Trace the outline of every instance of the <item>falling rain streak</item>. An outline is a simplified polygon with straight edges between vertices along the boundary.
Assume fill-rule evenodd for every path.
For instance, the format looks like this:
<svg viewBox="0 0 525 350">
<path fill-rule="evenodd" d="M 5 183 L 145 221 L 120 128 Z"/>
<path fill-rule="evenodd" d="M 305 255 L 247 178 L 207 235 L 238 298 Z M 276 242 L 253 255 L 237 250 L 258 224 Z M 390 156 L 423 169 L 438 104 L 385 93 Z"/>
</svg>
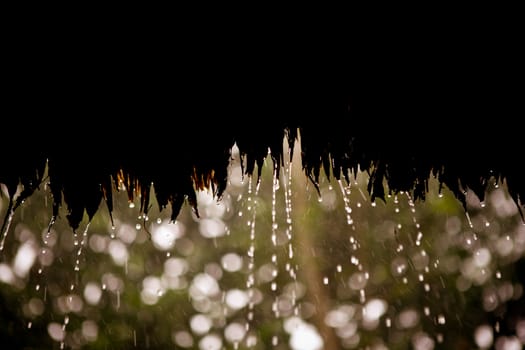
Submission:
<svg viewBox="0 0 525 350">
<path fill-rule="evenodd" d="M 12 223 L 13 217 L 15 212 L 12 208 L 8 208 L 7 216 L 4 220 L 2 227 L 1 237 L 0 242 L 0 252 L 4 250 L 5 242 L 10 228 Z"/>
<path fill-rule="evenodd" d="M 246 327 L 246 332 L 250 333 L 250 326 L 253 320 L 255 303 L 254 301 L 255 295 L 254 291 L 255 279 L 254 268 L 255 270 L 255 242 L 256 234 L 255 229 L 256 225 L 257 203 L 257 198 L 260 186 L 260 182 L 258 180 L 253 192 L 253 179 L 251 176 L 248 181 L 248 188 L 247 201 L 248 203 L 247 210 L 252 212 L 251 220 L 247 222 L 249 228 L 250 240 L 249 247 L 247 252 L 248 262 L 248 280 L 246 285 L 248 292 L 248 311 Z"/>
<path fill-rule="evenodd" d="M 472 348 L 506 350 L 522 348 L 525 343 L 525 318 L 514 313 L 523 302 L 524 282 L 515 275 L 515 268 L 525 262 L 525 229 L 516 207 L 502 186 L 492 184 L 483 203 L 470 191 L 465 192 L 467 212 L 446 188 L 439 193 L 437 181 L 429 183 L 430 192 L 424 202 L 415 201 L 410 192 L 391 193 L 372 202 L 366 191 L 368 175 L 360 171 L 348 176 L 352 181 L 320 179 L 318 195 L 300 169 L 300 146 L 297 142 L 292 163 L 287 152 L 279 174 L 268 153 L 259 179 L 245 176 L 237 147 L 233 147 L 227 191 L 217 200 L 210 189 L 197 192 L 199 216 L 186 204 L 177 219 L 171 222 L 169 208 L 160 210 L 154 200 L 148 215 L 140 214 L 138 202 L 130 202 L 122 186 L 115 193 L 113 219 L 101 209 L 89 223 L 85 219 L 76 233 L 68 225 L 65 210 L 52 219 L 45 204 L 51 194 L 45 186 L 19 206 L 26 212 L 10 211 L 5 199 L 1 204 L 2 213 L 7 213 L 1 240 L 0 282 L 4 308 L 21 317 L 26 344 L 46 348 L 109 349 L 113 346 L 142 349 L 174 348 L 203 350 L 242 349 L 320 350 L 325 348 L 418 349 L 455 348 L 459 343 Z M 509 312 L 508 323 L 501 320 Z"/>
</svg>

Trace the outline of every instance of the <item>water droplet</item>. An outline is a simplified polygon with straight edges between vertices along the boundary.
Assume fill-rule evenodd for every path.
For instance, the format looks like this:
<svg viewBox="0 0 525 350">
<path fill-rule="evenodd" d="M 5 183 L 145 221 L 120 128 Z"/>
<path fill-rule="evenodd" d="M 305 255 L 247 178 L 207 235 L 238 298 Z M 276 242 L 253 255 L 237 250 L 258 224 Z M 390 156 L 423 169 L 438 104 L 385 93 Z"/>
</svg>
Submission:
<svg viewBox="0 0 525 350">
<path fill-rule="evenodd" d="M 272 339 L 272 346 L 277 346 L 279 344 L 279 340 L 277 336 L 273 336 Z"/>
<path fill-rule="evenodd" d="M 468 212 L 465 212 L 465 215 L 466 217 L 470 228 L 473 228 L 473 224 L 471 220 L 470 216 Z"/>
<path fill-rule="evenodd" d="M 360 301 L 361 303 L 365 303 L 366 301 L 366 296 L 365 291 L 366 290 L 362 289 L 359 291 L 360 297 Z"/>
<path fill-rule="evenodd" d="M 446 320 L 444 315 L 440 314 L 437 318 L 437 320 L 438 324 L 443 325 L 446 323 Z"/>
</svg>

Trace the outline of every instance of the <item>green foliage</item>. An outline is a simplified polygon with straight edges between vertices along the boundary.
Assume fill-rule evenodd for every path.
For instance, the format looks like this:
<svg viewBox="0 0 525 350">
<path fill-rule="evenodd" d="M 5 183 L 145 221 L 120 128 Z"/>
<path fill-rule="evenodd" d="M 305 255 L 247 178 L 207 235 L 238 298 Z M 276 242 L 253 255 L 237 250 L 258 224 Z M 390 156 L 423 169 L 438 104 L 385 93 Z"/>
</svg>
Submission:
<svg viewBox="0 0 525 350">
<path fill-rule="evenodd" d="M 75 233 L 67 223 L 67 208 L 62 208 L 54 224 L 48 229 L 52 214 L 50 192 L 44 185 L 24 202 L 14 214 L 0 262 L 1 325 L 0 334 L 3 341 L 17 341 L 21 348 L 40 349 L 61 348 L 60 330 L 49 331 L 50 324 L 64 329 L 63 347 L 84 349 L 175 348 L 202 349 L 198 342 L 220 340 L 226 349 L 293 349 L 294 336 L 286 323 L 301 320 L 296 326 L 313 326 L 315 333 L 303 333 L 305 338 L 317 333 L 326 345 L 335 344 L 342 348 L 408 349 L 479 347 L 474 335 L 479 325 L 488 325 L 495 339 L 524 342 L 517 334 L 523 297 L 523 280 L 518 267 L 525 254 L 525 230 L 514 203 L 502 186 L 490 185 L 484 204 L 470 192 L 466 193 L 467 213 L 457 198 L 445 188 L 439 194 L 437 180 L 431 180 L 425 200 L 414 201 L 410 192 L 390 193 L 382 200 L 371 202 L 366 190 L 367 177 L 365 173 L 350 174 L 350 183 L 321 178 L 318 192 L 295 163 L 282 169 L 275 188 L 271 164 L 265 164 L 259 186 L 255 178 L 239 176 L 238 164 L 232 163 L 229 186 L 218 201 L 205 191 L 199 193 L 199 218 L 189 204 L 183 207 L 175 223 L 171 221 L 169 208 L 160 209 L 154 199 L 147 217 L 139 214 L 138 202 L 129 202 L 124 191 L 114 192 L 113 223 L 103 203 L 89 224 L 86 215 Z M 22 263 L 15 261 L 24 247 L 29 247 L 22 259 L 34 258 L 26 272 L 15 273 Z M 7 208 L 4 197 L 2 212 Z"/>
</svg>

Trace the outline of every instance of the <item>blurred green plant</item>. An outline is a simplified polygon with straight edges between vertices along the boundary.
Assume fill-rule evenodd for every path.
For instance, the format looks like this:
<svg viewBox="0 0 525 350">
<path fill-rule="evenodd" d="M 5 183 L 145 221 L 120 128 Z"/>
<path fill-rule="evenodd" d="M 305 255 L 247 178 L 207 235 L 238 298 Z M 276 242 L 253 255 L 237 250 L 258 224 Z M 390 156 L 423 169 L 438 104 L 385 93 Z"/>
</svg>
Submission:
<svg viewBox="0 0 525 350">
<path fill-rule="evenodd" d="M 414 202 L 409 192 L 389 193 L 384 200 L 371 201 L 366 190 L 367 173 L 350 174 L 351 183 L 322 177 L 317 190 L 300 169 L 299 146 L 293 163 L 284 165 L 277 179 L 270 159 L 265 162 L 260 178 L 242 176 L 239 154 L 233 150 L 228 189 L 220 200 L 205 190 L 199 193 L 198 215 L 186 204 L 175 222 L 170 221 L 170 208 L 159 209 L 153 195 L 147 217 L 139 214 L 138 203 L 130 202 L 123 188 L 115 189 L 113 222 L 102 204 L 90 223 L 86 217 L 74 233 L 67 222 L 67 206 L 51 226 L 51 195 L 46 183 L 17 209 L 5 237 L 5 246 L 0 255 L 0 339 L 26 349 L 216 349 L 420 349 L 521 348 L 525 342 L 525 323 L 522 268 L 525 248 L 525 230 L 514 201 L 509 197 L 504 184 L 492 183 L 483 204 L 471 191 L 465 191 L 467 210 L 445 187 L 440 193 L 437 180 L 430 178 L 426 200 Z M 1 208 L 3 214 L 7 208 L 5 195 Z"/>
</svg>

